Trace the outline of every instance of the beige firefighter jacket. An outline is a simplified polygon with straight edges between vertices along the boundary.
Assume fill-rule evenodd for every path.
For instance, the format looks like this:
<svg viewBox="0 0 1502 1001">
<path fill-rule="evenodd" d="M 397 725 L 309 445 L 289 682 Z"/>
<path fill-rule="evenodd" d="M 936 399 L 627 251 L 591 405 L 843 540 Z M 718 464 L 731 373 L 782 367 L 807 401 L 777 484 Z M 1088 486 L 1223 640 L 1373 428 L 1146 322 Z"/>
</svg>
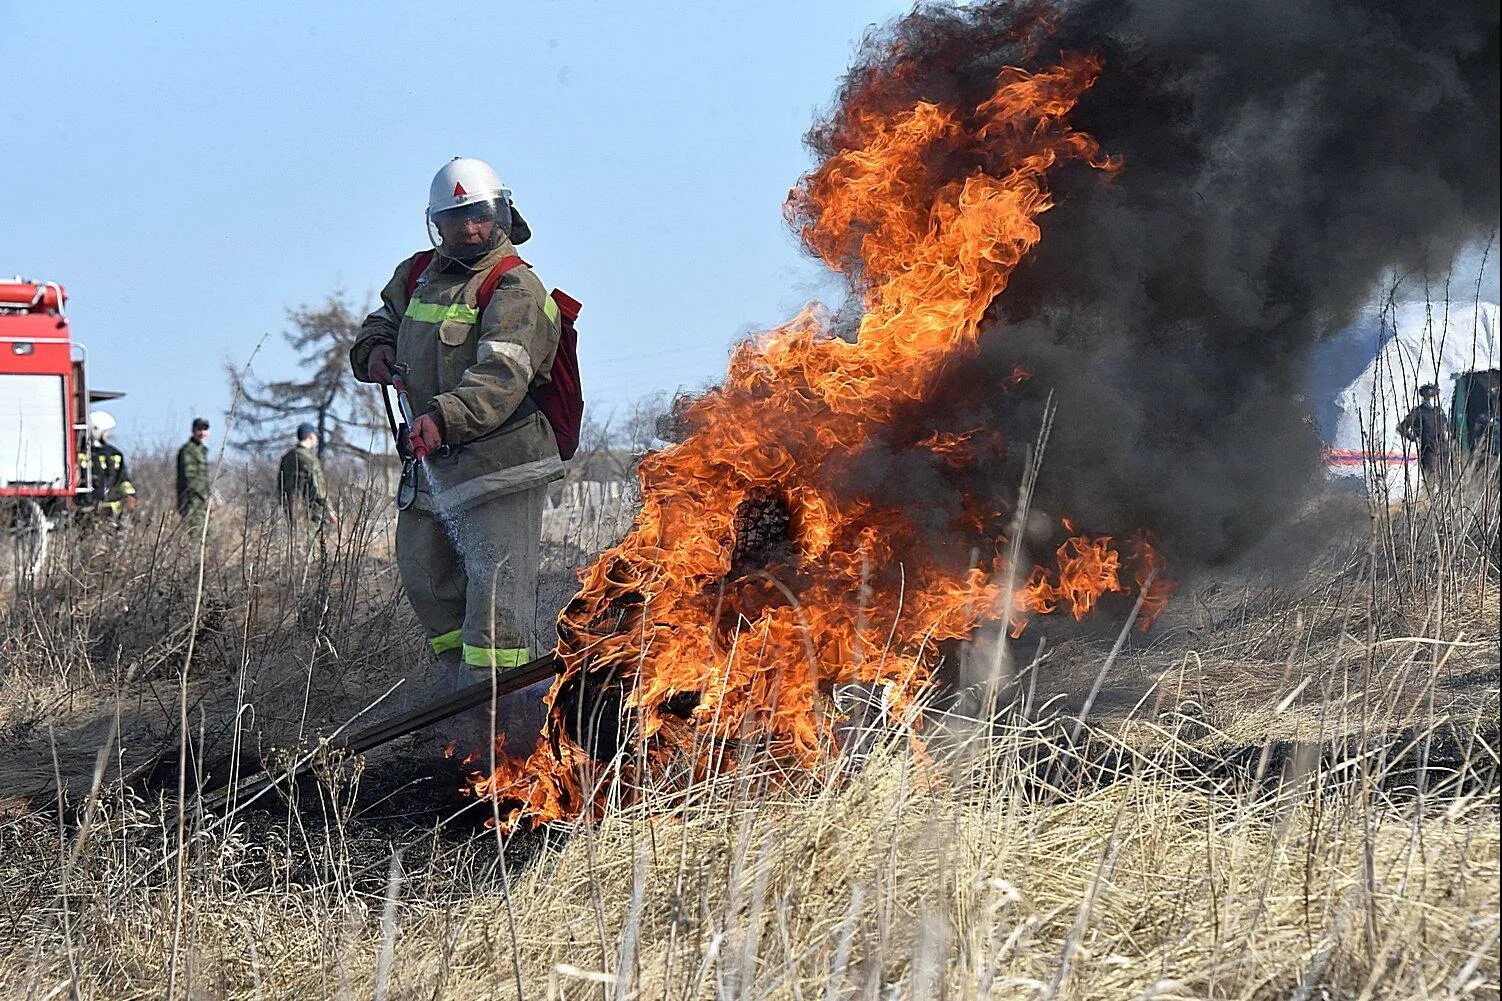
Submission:
<svg viewBox="0 0 1502 1001">
<path fill-rule="evenodd" d="M 533 487 L 563 476 L 563 470 L 552 428 L 527 395 L 528 387 L 548 380 L 560 335 L 557 307 L 529 266 L 518 266 L 502 276 L 483 315 L 477 313 L 477 292 L 494 263 L 518 252 L 508 239 L 489 254 L 468 266 L 435 254 L 409 301 L 405 290 L 416 255 L 401 263 L 381 293 L 382 305 L 367 317 L 349 355 L 355 378 L 366 382 L 370 351 L 381 343 L 395 346 L 397 364 L 404 367 L 413 412 L 437 411 L 442 417 L 446 445 L 453 446 L 451 454 L 430 456 L 427 461 L 432 481 L 419 477 L 416 508 L 450 512 L 493 497 Z"/>
</svg>

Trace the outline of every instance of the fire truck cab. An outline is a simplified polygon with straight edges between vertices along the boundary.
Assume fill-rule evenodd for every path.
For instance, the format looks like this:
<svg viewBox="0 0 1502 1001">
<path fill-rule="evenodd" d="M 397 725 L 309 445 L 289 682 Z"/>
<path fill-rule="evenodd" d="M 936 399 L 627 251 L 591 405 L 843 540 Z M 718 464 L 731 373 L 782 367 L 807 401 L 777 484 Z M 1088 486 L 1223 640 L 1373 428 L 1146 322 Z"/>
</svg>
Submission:
<svg viewBox="0 0 1502 1001">
<path fill-rule="evenodd" d="M 66 290 L 57 282 L 0 278 L 0 523 L 17 546 L 17 565 L 30 574 L 39 567 L 45 552 L 46 535 L 82 494 L 91 492 L 92 441 L 88 427 L 89 404 L 123 394 L 89 391 L 84 346 L 72 340 L 65 309 Z"/>
</svg>

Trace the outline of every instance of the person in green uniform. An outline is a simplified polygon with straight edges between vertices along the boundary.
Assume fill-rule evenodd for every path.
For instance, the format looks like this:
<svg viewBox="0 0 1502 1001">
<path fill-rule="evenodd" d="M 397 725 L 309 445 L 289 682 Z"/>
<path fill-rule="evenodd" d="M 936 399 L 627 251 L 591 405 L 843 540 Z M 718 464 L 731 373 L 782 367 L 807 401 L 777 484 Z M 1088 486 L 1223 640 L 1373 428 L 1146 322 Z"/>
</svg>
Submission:
<svg viewBox="0 0 1502 1001">
<path fill-rule="evenodd" d="M 296 525 L 305 512 L 311 525 L 318 530 L 337 521 L 328 500 L 323 466 L 317 452 L 319 437 L 314 424 L 303 422 L 297 429 L 297 444 L 282 455 L 279 462 L 277 483 L 279 499 L 290 525 Z"/>
<path fill-rule="evenodd" d="M 210 435 L 210 424 L 206 418 L 198 417 L 193 420 L 190 439 L 178 450 L 176 461 L 176 478 L 177 510 L 184 520 L 197 520 L 205 514 L 210 496 L 207 441 Z"/>
</svg>

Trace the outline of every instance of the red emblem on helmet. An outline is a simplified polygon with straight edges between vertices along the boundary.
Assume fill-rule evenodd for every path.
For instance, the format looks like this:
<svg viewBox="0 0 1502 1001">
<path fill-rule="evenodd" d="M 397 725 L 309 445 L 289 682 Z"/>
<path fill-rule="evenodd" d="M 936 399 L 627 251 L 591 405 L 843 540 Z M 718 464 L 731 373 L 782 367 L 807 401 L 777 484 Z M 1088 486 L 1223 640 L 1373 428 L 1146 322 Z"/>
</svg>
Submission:
<svg viewBox="0 0 1502 1001">
<path fill-rule="evenodd" d="M 461 183 L 456 182 L 453 192 L 453 197 L 459 197 L 467 195 L 467 193 Z"/>
</svg>

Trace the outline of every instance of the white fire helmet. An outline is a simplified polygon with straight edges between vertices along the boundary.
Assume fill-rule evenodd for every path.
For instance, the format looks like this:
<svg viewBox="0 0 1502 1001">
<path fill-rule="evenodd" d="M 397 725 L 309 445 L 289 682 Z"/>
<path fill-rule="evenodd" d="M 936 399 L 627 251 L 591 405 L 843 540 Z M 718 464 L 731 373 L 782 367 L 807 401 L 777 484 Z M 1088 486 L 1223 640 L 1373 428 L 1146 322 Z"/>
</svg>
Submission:
<svg viewBox="0 0 1502 1001">
<path fill-rule="evenodd" d="M 110 413 L 100 410 L 94 410 L 89 415 L 89 425 L 93 436 L 97 441 L 116 427 L 117 421 Z"/>
<path fill-rule="evenodd" d="M 501 239 L 508 236 L 511 226 L 510 192 L 494 169 L 484 162 L 473 158 L 456 157 L 437 172 L 431 184 L 426 216 L 428 233 L 433 246 L 446 256 L 463 261 L 481 257 L 498 245 Z M 489 241 L 472 246 L 445 246 L 439 223 L 445 218 L 471 217 L 496 223 Z"/>
</svg>

